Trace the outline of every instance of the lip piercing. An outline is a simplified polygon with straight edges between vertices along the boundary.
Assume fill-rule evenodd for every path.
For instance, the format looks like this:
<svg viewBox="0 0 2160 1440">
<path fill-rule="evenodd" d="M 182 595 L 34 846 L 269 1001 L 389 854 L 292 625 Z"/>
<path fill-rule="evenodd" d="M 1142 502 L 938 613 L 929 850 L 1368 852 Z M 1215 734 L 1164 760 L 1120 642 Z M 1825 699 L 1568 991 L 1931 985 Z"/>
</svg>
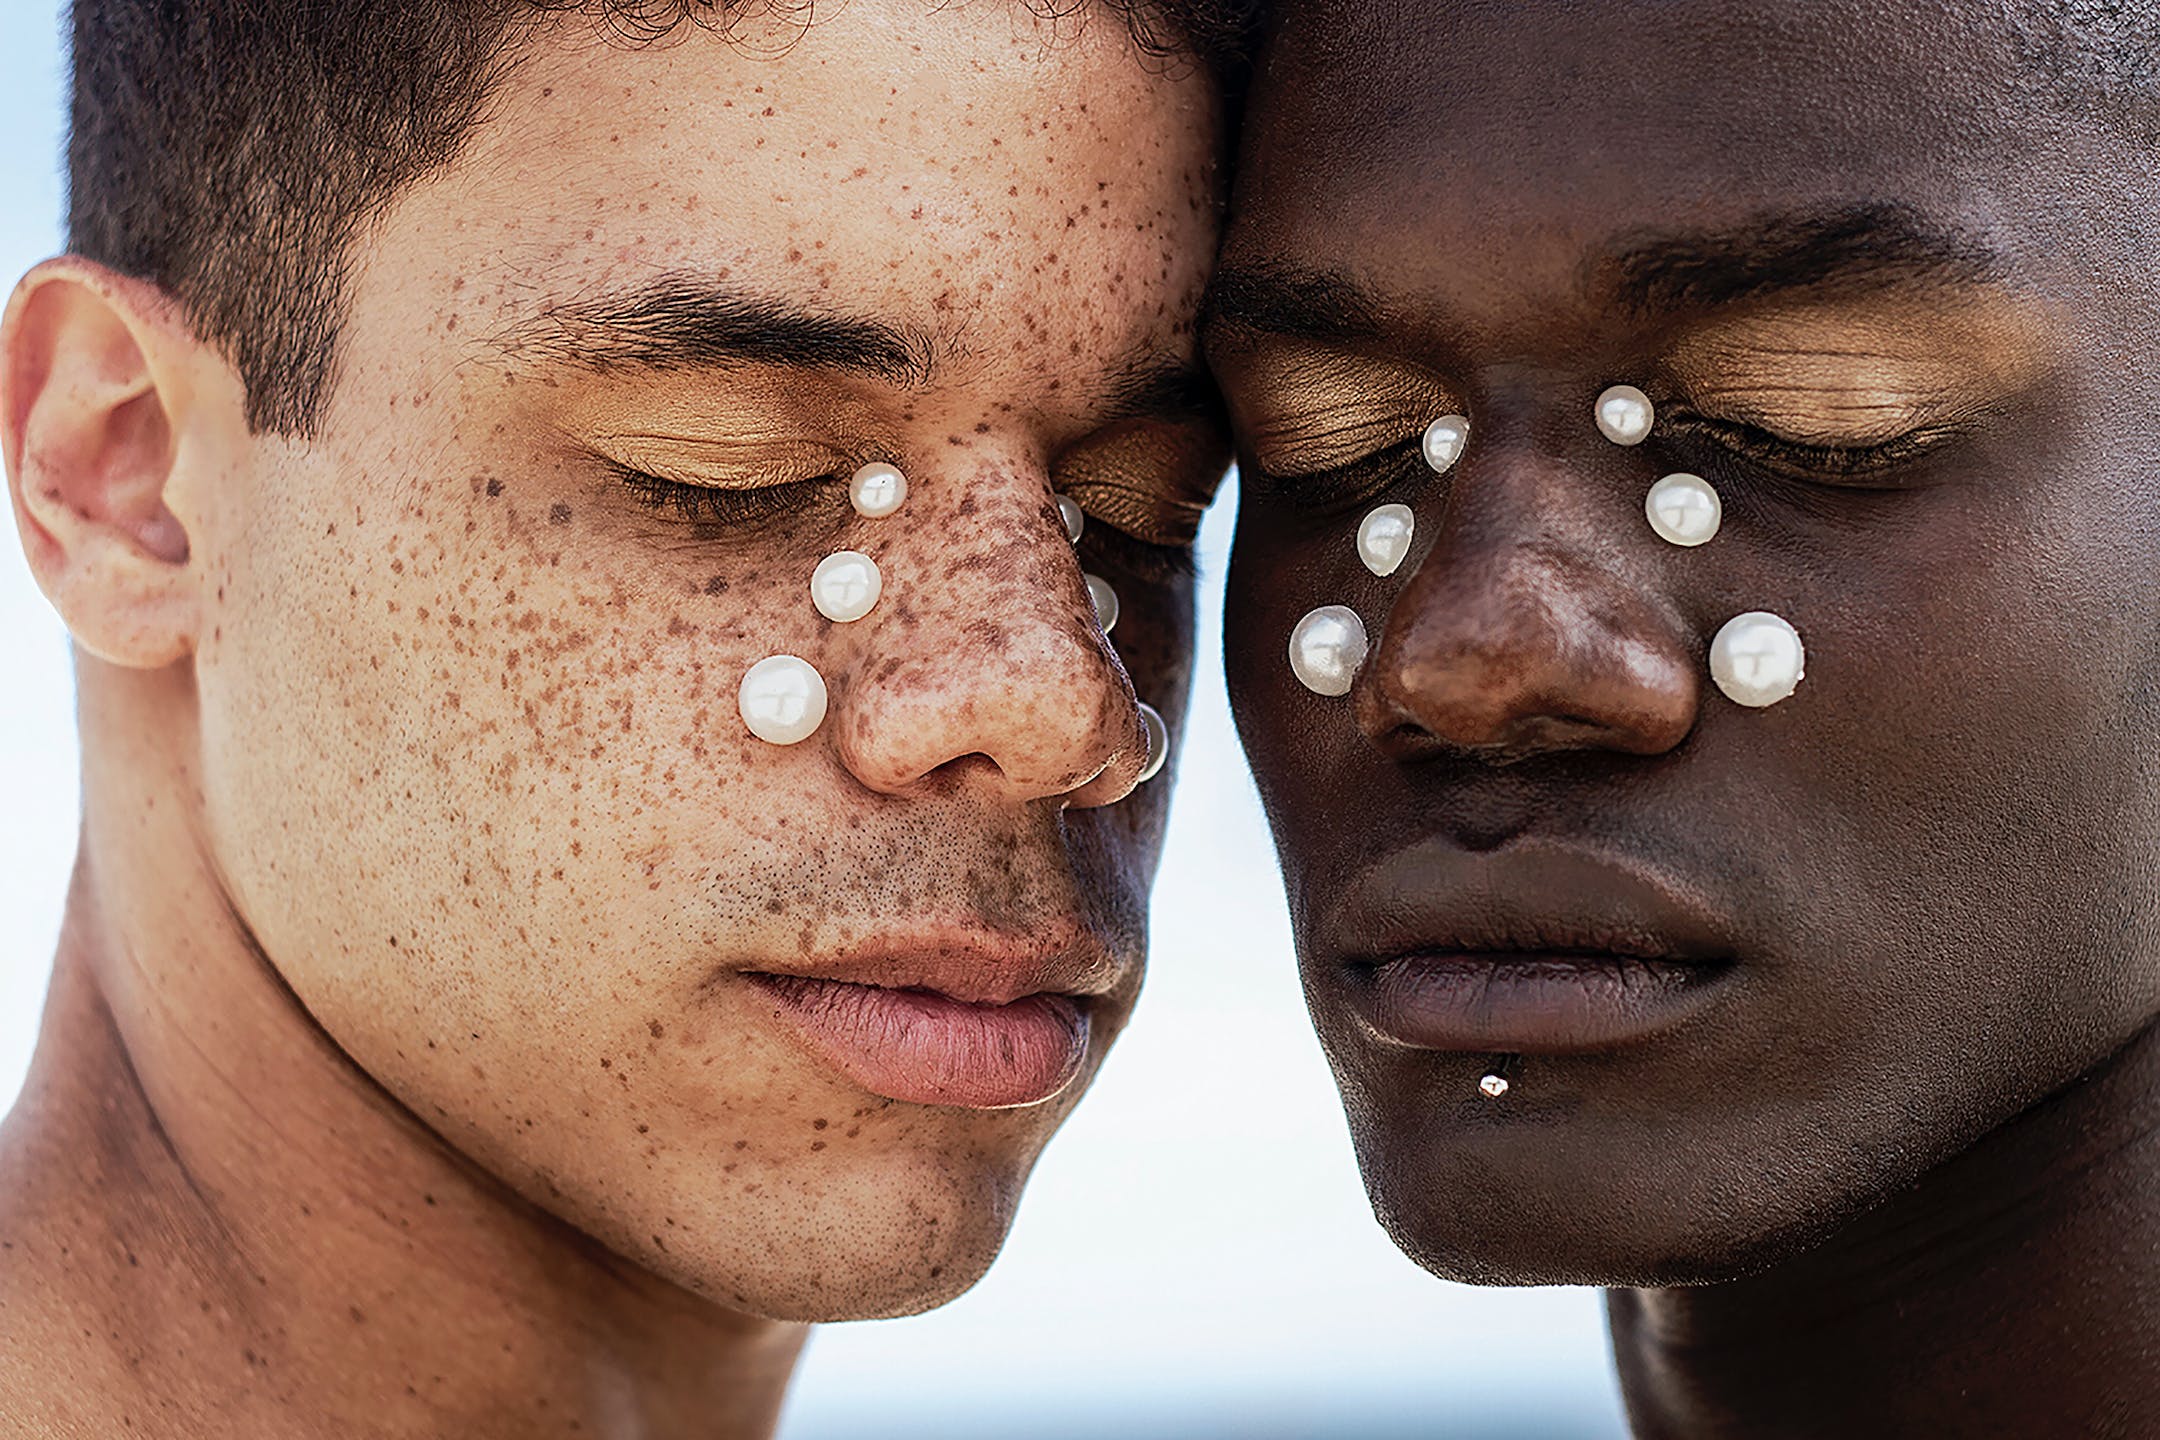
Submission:
<svg viewBox="0 0 2160 1440">
<path fill-rule="evenodd" d="M 1289 663 L 1298 680 L 1314 693 L 1332 697 L 1347 694 L 1368 654 L 1369 643 L 1365 626 L 1355 611 L 1341 605 L 1325 605 L 1308 612 L 1295 626 L 1289 639 Z"/>
<path fill-rule="evenodd" d="M 1646 498 L 1645 509 L 1651 527 L 1661 538 L 1677 546 L 1692 547 L 1704 544 L 1715 536 L 1721 524 L 1722 501 L 1715 489 L 1701 477 L 1686 472 L 1664 476 L 1652 486 Z"/>
<path fill-rule="evenodd" d="M 750 667 L 741 681 L 738 699 L 740 713 L 752 735 L 775 745 L 793 745 L 815 734 L 826 714 L 828 701 L 826 685 L 815 667 L 799 657 L 784 654 L 767 657 Z"/>
<path fill-rule="evenodd" d="M 1103 577 L 1084 572 L 1083 577 L 1100 627 L 1106 636 L 1114 629 L 1120 614 L 1120 601 L 1114 589 Z"/>
<path fill-rule="evenodd" d="M 1768 707 L 1790 696 L 1804 676 L 1804 645 L 1796 629 L 1787 620 L 1769 612 L 1753 611 L 1734 616 L 1720 628 L 1710 646 L 1709 660 L 1712 677 L 1721 691 L 1736 703 L 1753 708 Z"/>
<path fill-rule="evenodd" d="M 1377 507 L 1363 518 L 1357 536 L 1357 547 L 1360 558 L 1368 570 L 1376 576 L 1385 577 L 1392 575 L 1409 552 L 1414 530 L 1414 514 L 1408 506 L 1396 502 Z"/>
<path fill-rule="evenodd" d="M 1469 436 L 1469 420 L 1463 416 L 1451 413 L 1434 420 L 1423 433 L 1421 445 L 1423 456 L 1429 468 L 1437 474 L 1445 474 L 1461 455 Z"/>
<path fill-rule="evenodd" d="M 1505 1054 L 1498 1057 L 1478 1083 L 1478 1090 L 1486 1099 L 1499 1099 L 1508 1094 L 1511 1088 L 1509 1073 L 1520 1058 L 1514 1054 Z"/>
<path fill-rule="evenodd" d="M 810 591 L 814 606 L 827 619 L 837 623 L 848 623 L 861 619 L 875 607 L 881 595 L 882 581 L 880 569 L 870 556 L 854 551 L 841 551 L 827 556 L 818 563 L 810 582 Z"/>
<path fill-rule="evenodd" d="M 1629 446 L 1640 444 L 1650 434 L 1654 421 L 1654 408 L 1648 396 L 1636 386 L 1621 384 L 1609 387 L 1598 396 L 1594 411 L 1597 427 L 1607 439 L 1618 445 Z"/>
<path fill-rule="evenodd" d="M 849 482 L 850 499 L 857 512 L 867 518 L 885 518 L 896 512 L 904 502 L 907 491 L 906 477 L 898 468 L 886 462 L 872 462 L 855 471 Z"/>
</svg>

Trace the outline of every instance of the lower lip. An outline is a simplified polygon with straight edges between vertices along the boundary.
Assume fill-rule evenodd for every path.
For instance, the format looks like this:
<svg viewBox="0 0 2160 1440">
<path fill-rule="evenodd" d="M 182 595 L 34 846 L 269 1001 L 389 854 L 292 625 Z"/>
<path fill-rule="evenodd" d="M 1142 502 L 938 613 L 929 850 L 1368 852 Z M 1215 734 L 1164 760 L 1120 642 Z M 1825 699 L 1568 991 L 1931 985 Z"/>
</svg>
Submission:
<svg viewBox="0 0 2160 1440">
<path fill-rule="evenodd" d="M 1419 1049 L 1499 1053 L 1560 1054 L 1596 1051 L 1648 1038 L 1689 1018 L 1713 997 L 1730 966 L 1603 955 L 1458 953 L 1412 955 L 1353 969 L 1353 1002 L 1370 1028 L 1384 1040 Z"/>
<path fill-rule="evenodd" d="M 868 1091 L 902 1101 L 980 1109 L 1008 1108 L 1042 1103 L 1060 1093 L 1079 1073 L 1089 1048 L 1090 1022 L 1087 1010 L 1072 996 L 1041 994 L 1000 1005 L 971 1003 L 932 991 L 890 988 L 805 977 L 758 975 L 746 977 L 777 1004 L 777 1013 L 819 1057 Z"/>
</svg>

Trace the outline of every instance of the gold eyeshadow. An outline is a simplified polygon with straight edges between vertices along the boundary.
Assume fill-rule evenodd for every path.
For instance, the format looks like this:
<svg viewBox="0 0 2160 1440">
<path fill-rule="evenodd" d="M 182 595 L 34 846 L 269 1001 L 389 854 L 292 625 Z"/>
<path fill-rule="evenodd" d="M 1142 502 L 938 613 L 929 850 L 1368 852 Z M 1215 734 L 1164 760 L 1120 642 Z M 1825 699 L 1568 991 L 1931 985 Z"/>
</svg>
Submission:
<svg viewBox="0 0 2160 1440">
<path fill-rule="evenodd" d="M 1685 335 L 1667 354 L 1665 366 L 1692 409 L 1708 418 L 1747 425 L 1796 443 L 1837 448 L 1879 445 L 1916 431 L 1945 427 L 1970 416 L 2030 380 L 2038 355 L 2029 326 L 2000 307 L 1981 304 L 1942 305 L 1883 296 L 1857 304 L 1822 303 L 1755 312 L 1720 321 Z"/>
<path fill-rule="evenodd" d="M 1235 428 L 1259 469 L 1276 476 L 1297 476 L 1339 469 L 1417 436 L 1434 416 L 1459 407 L 1431 374 L 1403 365 L 1308 344 L 1274 342 L 1255 347 L 1220 345 L 1210 354 L 1224 385 Z"/>
<path fill-rule="evenodd" d="M 1231 456 L 1228 438 L 1212 423 L 1135 422 L 1113 427 L 1066 452 L 1053 469 L 1054 488 L 1078 502 L 1090 517 L 1147 544 L 1177 548 L 1190 546 L 1228 468 Z"/>
</svg>

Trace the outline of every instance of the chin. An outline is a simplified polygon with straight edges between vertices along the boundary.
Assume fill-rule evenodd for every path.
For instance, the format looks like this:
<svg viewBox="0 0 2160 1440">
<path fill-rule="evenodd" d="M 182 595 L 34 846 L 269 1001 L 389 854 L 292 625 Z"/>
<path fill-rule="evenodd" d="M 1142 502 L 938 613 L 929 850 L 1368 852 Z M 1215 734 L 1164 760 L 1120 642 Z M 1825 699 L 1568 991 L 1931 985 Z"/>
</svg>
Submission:
<svg viewBox="0 0 2160 1440">
<path fill-rule="evenodd" d="M 916 1314 L 952 1301 L 981 1280 L 1003 1246 L 1035 1156 L 983 1149 L 896 1145 L 833 1164 L 767 1167 L 745 1183 L 694 1195 L 686 1188 L 629 1197 L 633 1213 L 577 1214 L 558 1207 L 563 1217 L 636 1266 L 717 1304 L 765 1319 L 812 1323 L 891 1318 Z"/>
<path fill-rule="evenodd" d="M 1428 1114 L 1418 1122 L 1398 1111 L 1383 1125 L 1355 1123 L 1353 1129 L 1361 1171 L 1376 1218 L 1395 1244 L 1419 1266 L 1442 1279 L 1476 1285 L 1640 1287 L 1707 1285 L 1741 1279 L 1793 1259 L 1820 1244 L 1895 1188 L 1887 1175 L 1863 1185 L 1825 1165 L 1809 1178 L 1803 1157 L 1754 1153 L 1675 1126 L 1582 1129 L 1568 1124 L 1445 1123 Z"/>
</svg>

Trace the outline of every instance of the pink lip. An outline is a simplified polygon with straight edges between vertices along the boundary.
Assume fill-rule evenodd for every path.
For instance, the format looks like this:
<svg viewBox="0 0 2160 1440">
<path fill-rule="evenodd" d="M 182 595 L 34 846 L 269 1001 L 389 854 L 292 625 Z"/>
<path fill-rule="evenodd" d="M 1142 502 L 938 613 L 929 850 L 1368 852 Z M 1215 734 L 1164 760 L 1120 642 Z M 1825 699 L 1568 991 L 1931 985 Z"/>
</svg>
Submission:
<svg viewBox="0 0 2160 1440">
<path fill-rule="evenodd" d="M 1055 1096 L 1078 1075 L 1088 1052 L 1091 1028 L 1086 1002 L 1067 993 L 1031 993 L 1001 1002 L 971 1001 L 932 989 L 904 988 L 817 977 L 758 973 L 744 976 L 774 1003 L 774 1016 L 792 1029 L 815 1055 L 870 1092 L 913 1103 L 992 1109 L 1038 1104 Z"/>
</svg>

